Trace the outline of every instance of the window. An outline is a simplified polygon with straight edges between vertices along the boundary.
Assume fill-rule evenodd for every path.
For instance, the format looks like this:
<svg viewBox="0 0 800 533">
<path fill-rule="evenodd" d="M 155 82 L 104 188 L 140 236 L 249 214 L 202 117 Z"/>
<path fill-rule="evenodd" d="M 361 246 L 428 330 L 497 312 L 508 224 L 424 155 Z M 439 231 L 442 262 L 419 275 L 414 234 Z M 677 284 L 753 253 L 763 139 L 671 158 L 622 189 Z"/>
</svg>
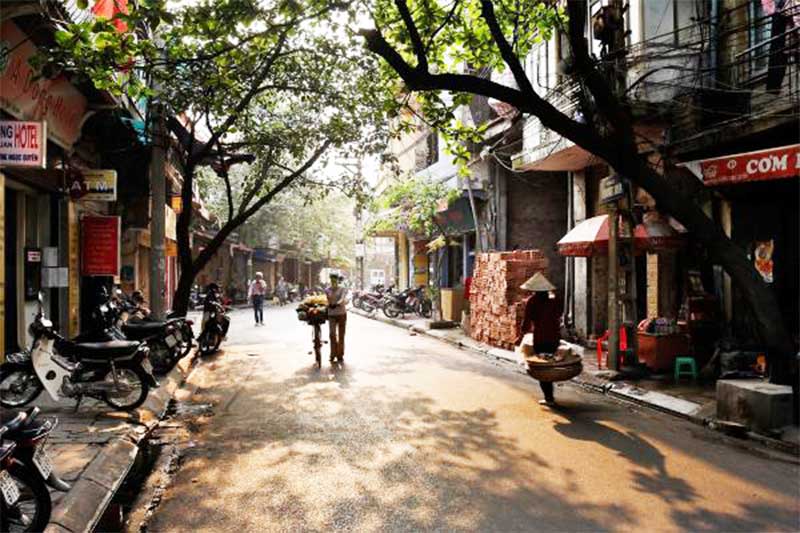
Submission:
<svg viewBox="0 0 800 533">
<path fill-rule="evenodd" d="M 546 89 L 550 88 L 549 78 L 550 72 L 549 41 L 545 41 L 537 47 L 536 61 L 537 83 L 540 88 Z"/>
<path fill-rule="evenodd" d="M 750 5 L 749 44 L 751 64 L 751 68 L 756 72 L 766 69 L 768 65 L 769 55 L 769 45 L 767 42 L 771 36 L 771 31 L 772 17 L 768 15 L 765 11 L 761 0 L 751 0 Z"/>
<path fill-rule="evenodd" d="M 385 284 L 385 274 L 384 270 L 378 269 L 371 269 L 369 274 L 370 276 L 370 284 L 372 285 Z"/>
</svg>

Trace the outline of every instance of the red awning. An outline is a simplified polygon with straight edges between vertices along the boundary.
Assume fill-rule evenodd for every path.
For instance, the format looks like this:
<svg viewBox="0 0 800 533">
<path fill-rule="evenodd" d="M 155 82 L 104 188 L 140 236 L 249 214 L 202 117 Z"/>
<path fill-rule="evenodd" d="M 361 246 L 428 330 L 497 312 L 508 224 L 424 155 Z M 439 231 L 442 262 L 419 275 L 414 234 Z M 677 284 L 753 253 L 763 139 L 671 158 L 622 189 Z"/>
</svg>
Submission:
<svg viewBox="0 0 800 533">
<path fill-rule="evenodd" d="M 760 181 L 792 178 L 800 175 L 800 144 L 786 146 L 701 160 L 686 162 L 679 166 L 684 166 L 692 172 L 708 186 L 728 184 L 741 182 Z"/>
<path fill-rule="evenodd" d="M 600 215 L 588 219 L 578 224 L 557 243 L 559 254 L 567 256 L 589 257 L 608 253 L 609 227 L 608 215 Z M 654 212 L 646 214 L 644 222 L 635 226 L 633 238 L 634 250 L 638 253 L 654 253 L 676 249 L 684 244 L 682 233 L 686 230 L 672 219 L 667 219 Z M 620 227 L 620 238 L 625 239 L 624 228 Z"/>
</svg>

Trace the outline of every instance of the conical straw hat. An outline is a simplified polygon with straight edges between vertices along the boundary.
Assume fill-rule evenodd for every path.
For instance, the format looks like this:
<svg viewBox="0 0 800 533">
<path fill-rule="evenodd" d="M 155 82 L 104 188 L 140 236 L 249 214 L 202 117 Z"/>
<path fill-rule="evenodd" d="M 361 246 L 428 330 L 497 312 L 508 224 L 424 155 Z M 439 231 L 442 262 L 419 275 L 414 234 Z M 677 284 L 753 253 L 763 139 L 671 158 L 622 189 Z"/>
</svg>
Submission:
<svg viewBox="0 0 800 533">
<path fill-rule="evenodd" d="M 520 286 L 521 289 L 536 292 L 547 292 L 556 290 L 556 287 L 540 272 L 537 273 Z"/>
</svg>

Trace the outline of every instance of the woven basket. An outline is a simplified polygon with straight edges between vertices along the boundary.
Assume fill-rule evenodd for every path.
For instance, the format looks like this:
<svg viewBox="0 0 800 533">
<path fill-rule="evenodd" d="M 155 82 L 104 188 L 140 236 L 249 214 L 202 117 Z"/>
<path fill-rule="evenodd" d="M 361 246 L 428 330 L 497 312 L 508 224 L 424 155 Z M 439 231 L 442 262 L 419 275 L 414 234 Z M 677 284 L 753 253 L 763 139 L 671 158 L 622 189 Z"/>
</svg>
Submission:
<svg viewBox="0 0 800 533">
<path fill-rule="evenodd" d="M 567 381 L 579 375 L 582 371 L 582 363 L 580 359 L 575 360 L 552 362 L 536 362 L 528 360 L 528 374 L 533 378 L 539 381 L 548 382 L 552 382 Z"/>
</svg>

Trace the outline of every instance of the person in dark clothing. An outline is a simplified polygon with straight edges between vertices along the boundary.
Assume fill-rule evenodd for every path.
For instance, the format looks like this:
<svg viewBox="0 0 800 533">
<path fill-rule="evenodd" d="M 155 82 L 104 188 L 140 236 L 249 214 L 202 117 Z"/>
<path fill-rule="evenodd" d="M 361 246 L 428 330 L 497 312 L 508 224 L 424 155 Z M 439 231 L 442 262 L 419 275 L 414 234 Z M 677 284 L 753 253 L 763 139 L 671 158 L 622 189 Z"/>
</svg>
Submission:
<svg viewBox="0 0 800 533">
<path fill-rule="evenodd" d="M 517 339 L 516 344 L 520 344 L 525 333 L 533 333 L 533 347 L 535 353 L 555 353 L 560 343 L 560 311 L 553 293 L 556 288 L 542 273 L 537 273 L 522 285 L 521 289 L 533 292 L 526 302 L 524 315 Z M 551 406 L 555 404 L 553 382 L 539 382 L 545 398 L 539 403 Z"/>
</svg>

